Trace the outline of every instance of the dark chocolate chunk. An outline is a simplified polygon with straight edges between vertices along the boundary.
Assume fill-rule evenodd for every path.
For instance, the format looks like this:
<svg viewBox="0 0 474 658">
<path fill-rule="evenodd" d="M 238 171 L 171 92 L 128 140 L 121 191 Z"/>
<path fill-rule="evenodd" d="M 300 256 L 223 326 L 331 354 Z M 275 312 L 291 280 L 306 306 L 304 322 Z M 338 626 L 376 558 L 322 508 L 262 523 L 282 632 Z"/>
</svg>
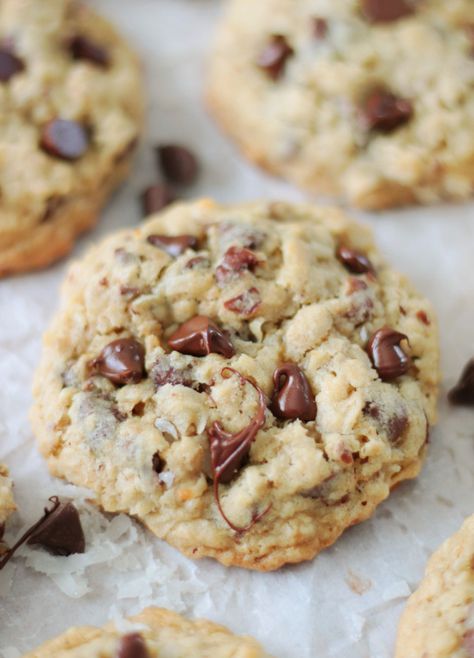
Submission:
<svg viewBox="0 0 474 658">
<path fill-rule="evenodd" d="M 374 273 L 374 269 L 372 264 L 368 258 L 363 253 L 351 248 L 342 245 L 337 248 L 336 256 L 348 271 L 355 274 Z"/>
<path fill-rule="evenodd" d="M 215 353 L 220 354 L 227 358 L 232 357 L 235 353 L 234 347 L 229 339 L 223 331 L 211 320 L 205 316 L 198 315 L 183 323 L 169 338 L 168 343 L 172 349 L 185 354 L 196 356 L 205 356 L 211 353 Z"/>
<path fill-rule="evenodd" d="M 25 67 L 23 61 L 7 48 L 0 48 L 0 83 L 7 83 L 13 76 L 23 71 Z"/>
<path fill-rule="evenodd" d="M 452 388 L 448 394 L 448 398 L 451 403 L 455 405 L 459 405 L 474 406 L 474 357 L 466 365 L 463 370 L 460 378 L 457 384 Z"/>
<path fill-rule="evenodd" d="M 193 153 L 188 149 L 182 146 L 170 144 L 161 146 L 157 148 L 157 153 L 159 164 L 164 175 L 171 182 L 182 185 L 189 185 L 194 182 L 197 177 L 199 169 L 198 161 Z"/>
<path fill-rule="evenodd" d="M 223 428 L 220 422 L 215 421 L 207 431 L 208 435 L 211 458 L 211 468 L 214 485 L 214 496 L 220 513 L 228 525 L 237 532 L 242 533 L 247 531 L 266 514 L 269 508 L 260 513 L 253 516 L 249 524 L 244 527 L 238 527 L 229 520 L 222 508 L 219 496 L 219 483 L 229 483 L 236 475 L 249 454 L 251 445 L 259 430 L 264 426 L 266 403 L 265 394 L 255 382 L 243 376 L 238 372 L 230 368 L 224 368 L 221 373 L 224 378 L 236 374 L 244 386 L 247 382 L 257 391 L 259 399 L 259 407 L 255 416 L 247 426 L 235 434 L 228 433 Z"/>
<path fill-rule="evenodd" d="M 407 2 L 407 0 L 362 0 L 362 10 L 365 17 L 372 23 L 383 23 L 392 22 L 413 14 L 415 10 L 414 2 Z"/>
<path fill-rule="evenodd" d="M 311 24 L 312 28 L 312 32 L 314 36 L 317 40 L 321 40 L 325 38 L 327 34 L 328 30 L 328 24 L 326 19 L 320 17 L 316 17 L 312 19 Z"/>
<path fill-rule="evenodd" d="M 141 634 L 134 632 L 126 635 L 121 638 L 117 652 L 116 658 L 151 658 L 144 639 Z"/>
<path fill-rule="evenodd" d="M 302 370 L 295 363 L 285 363 L 276 369 L 273 376 L 274 388 L 270 409 L 277 418 L 288 420 L 299 419 L 303 421 L 312 421 L 316 419 L 317 408 L 315 397 L 312 392 L 308 381 Z"/>
<path fill-rule="evenodd" d="M 155 453 L 152 458 L 152 466 L 153 470 L 155 473 L 160 474 L 164 469 L 166 464 L 165 461 L 158 452 L 155 452 Z"/>
<path fill-rule="evenodd" d="M 406 335 L 387 327 L 383 327 L 374 333 L 367 346 L 367 351 L 370 358 L 382 381 L 390 381 L 406 373 L 411 365 L 411 359 L 403 350 L 400 345 L 402 340 L 408 340 Z"/>
<path fill-rule="evenodd" d="M 82 124 L 76 121 L 63 119 L 53 119 L 43 126 L 40 141 L 40 147 L 50 155 L 68 161 L 75 161 L 83 156 L 89 146 L 89 137 L 88 132 Z"/>
<path fill-rule="evenodd" d="M 412 104 L 409 100 L 398 97 L 388 90 L 381 88 L 377 88 L 367 95 L 361 107 L 362 117 L 364 122 L 369 130 L 376 132 L 389 133 L 408 122 L 411 118 L 413 114 L 413 108 Z"/>
<path fill-rule="evenodd" d="M 248 318 L 255 314 L 261 304 L 261 298 L 258 288 L 253 287 L 233 298 L 224 301 L 224 307 L 232 312 Z"/>
<path fill-rule="evenodd" d="M 142 208 L 144 216 L 147 216 L 158 212 L 175 201 L 176 197 L 170 187 L 164 183 L 157 183 L 144 190 L 141 196 Z"/>
<path fill-rule="evenodd" d="M 105 48 L 84 35 L 76 35 L 70 40 L 69 47 L 72 57 L 76 60 L 84 60 L 103 68 L 107 68 L 110 63 L 110 59 L 108 51 Z"/>
<path fill-rule="evenodd" d="M 259 55 L 257 59 L 257 64 L 271 79 L 276 80 L 283 74 L 286 62 L 293 54 L 294 50 L 289 44 L 284 35 L 273 35 Z"/>
<path fill-rule="evenodd" d="M 237 246 L 231 246 L 225 253 L 220 264 L 216 269 L 216 278 L 219 284 L 224 284 L 235 275 L 239 275 L 246 271 L 254 272 L 259 263 L 259 261 L 254 252 L 246 248 L 242 248 Z"/>
<path fill-rule="evenodd" d="M 100 355 L 91 364 L 94 370 L 101 375 L 105 377 L 115 384 L 121 385 L 125 384 L 138 383 L 144 378 L 145 374 L 144 363 L 145 351 L 142 345 L 133 338 L 121 338 L 113 341 L 104 347 Z"/>
<path fill-rule="evenodd" d="M 147 241 L 154 246 L 168 253 L 171 257 L 175 258 L 189 249 L 195 250 L 198 246 L 198 239 L 192 235 L 184 235 L 172 236 L 158 235 L 149 235 Z"/>
<path fill-rule="evenodd" d="M 60 503 L 58 507 L 50 513 L 41 525 L 30 535 L 27 543 L 30 545 L 39 545 L 46 549 L 54 555 L 66 556 L 85 552 L 85 539 L 78 511 L 72 503 Z"/>
</svg>

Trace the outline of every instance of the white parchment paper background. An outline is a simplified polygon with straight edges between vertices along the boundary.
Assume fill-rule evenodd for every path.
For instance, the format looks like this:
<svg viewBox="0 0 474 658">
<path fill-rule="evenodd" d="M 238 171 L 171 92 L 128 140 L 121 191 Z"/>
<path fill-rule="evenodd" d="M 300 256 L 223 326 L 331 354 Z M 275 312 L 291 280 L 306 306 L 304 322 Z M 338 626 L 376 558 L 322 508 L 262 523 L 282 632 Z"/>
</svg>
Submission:
<svg viewBox="0 0 474 658">
<path fill-rule="evenodd" d="M 433 300 L 440 318 L 444 376 L 439 425 L 433 433 L 428 462 L 419 480 L 399 487 L 371 520 L 348 531 L 339 542 L 312 562 L 267 575 L 226 568 L 210 561 L 191 562 L 124 517 L 108 518 L 82 504 L 89 547 L 87 555 L 61 559 L 26 550 L 0 574 L 0 656 L 14 658 L 74 624 L 103 624 L 108 618 L 133 613 L 152 602 L 196 616 L 204 616 L 226 624 L 236 632 L 253 634 L 278 658 L 387 658 L 392 655 L 398 618 L 405 599 L 420 580 L 428 554 L 457 529 L 464 517 L 474 511 L 474 411 L 448 408 L 444 395 L 469 356 L 474 356 L 474 204 L 461 206 L 414 209 L 362 217 L 374 227 L 381 247 L 392 263 L 411 277 L 420 290 Z M 133 176 L 111 202 L 98 228 L 76 246 L 76 257 L 92 241 L 118 227 L 139 222 L 138 193 L 155 178 L 150 145 L 167 139 L 190 145 L 202 160 L 203 172 L 198 185 L 188 195 L 211 195 L 224 202 L 262 197 L 301 198 L 298 192 L 260 173 L 244 163 L 207 116 L 202 99 L 205 59 L 221 3 L 216 0 L 94 0 L 93 4 L 113 19 L 141 53 L 146 73 L 149 98 L 148 148 L 143 146 Z M 38 517 L 49 494 L 77 495 L 77 490 L 52 481 L 37 454 L 27 418 L 32 374 L 40 351 L 40 336 L 57 304 L 57 291 L 67 263 L 62 263 L 49 270 L 0 282 L 0 459 L 9 465 L 15 481 L 19 512 L 11 526 L 9 539 Z M 52 578 L 39 571 L 60 571 Z"/>
</svg>

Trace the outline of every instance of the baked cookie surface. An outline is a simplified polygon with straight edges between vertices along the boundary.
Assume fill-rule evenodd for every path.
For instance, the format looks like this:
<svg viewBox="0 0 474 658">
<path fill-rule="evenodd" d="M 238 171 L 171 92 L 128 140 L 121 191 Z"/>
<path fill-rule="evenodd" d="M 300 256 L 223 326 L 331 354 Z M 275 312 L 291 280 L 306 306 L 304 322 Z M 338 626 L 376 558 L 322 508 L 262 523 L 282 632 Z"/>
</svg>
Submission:
<svg viewBox="0 0 474 658">
<path fill-rule="evenodd" d="M 474 515 L 466 520 L 460 530 L 445 542 L 430 558 L 424 577 L 419 587 L 410 598 L 401 619 L 397 643 L 396 658 L 472 658 L 474 654 Z"/>
<path fill-rule="evenodd" d="M 101 207 L 112 190 L 126 175 L 141 125 L 143 101 L 138 61 L 125 42 L 107 22 L 88 8 L 72 0 L 1 0 L 0 10 L 0 276 L 45 266 L 69 251 L 76 236 L 94 224 Z"/>
<path fill-rule="evenodd" d="M 61 307 L 45 337 L 42 360 L 35 377 L 32 425 L 52 473 L 95 490 L 99 503 L 108 511 L 125 511 L 141 519 L 155 533 L 192 557 L 212 556 L 223 563 L 264 570 L 310 558 L 333 542 L 347 527 L 368 517 L 398 481 L 417 475 L 423 461 L 429 424 L 434 422 L 438 380 L 437 324 L 430 303 L 416 294 L 406 279 L 385 265 L 374 246 L 370 232 L 335 209 L 280 203 L 261 203 L 224 207 L 205 200 L 175 206 L 136 229 L 117 233 L 89 251 L 85 258 L 72 266 L 64 284 Z"/>
<path fill-rule="evenodd" d="M 0 541 L 2 539 L 5 521 L 16 508 L 13 497 L 13 485 L 12 480 L 7 476 L 9 475 L 8 470 L 4 465 L 0 463 Z"/>
<path fill-rule="evenodd" d="M 252 638 L 234 635 L 226 628 L 205 620 L 188 620 L 173 612 L 157 608 L 149 608 L 130 620 L 139 627 L 139 631 L 119 632 L 112 623 L 102 629 L 90 627 L 72 628 L 63 635 L 46 643 L 37 649 L 25 655 L 24 658 L 86 658 L 156 658 L 160 657 L 175 658 L 190 656 L 197 658 L 208 658 L 212 656 L 219 658 L 271 658 Z"/>
<path fill-rule="evenodd" d="M 231 0 L 220 28 L 210 70 L 208 97 L 211 108 L 222 125 L 251 160 L 311 191 L 342 197 L 361 208 L 374 209 L 411 203 L 430 203 L 445 199 L 467 199 L 474 191 L 474 31 L 474 3 L 470 0 L 260 0 Z"/>
</svg>

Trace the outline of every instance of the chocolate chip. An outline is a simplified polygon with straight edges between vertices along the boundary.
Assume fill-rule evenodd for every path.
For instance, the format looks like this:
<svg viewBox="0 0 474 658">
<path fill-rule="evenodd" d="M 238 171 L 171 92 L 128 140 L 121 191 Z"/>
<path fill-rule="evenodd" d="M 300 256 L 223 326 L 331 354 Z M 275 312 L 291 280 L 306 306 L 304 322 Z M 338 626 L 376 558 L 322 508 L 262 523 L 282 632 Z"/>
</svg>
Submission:
<svg viewBox="0 0 474 658">
<path fill-rule="evenodd" d="M 415 12 L 415 5 L 404 0 L 362 0 L 362 9 L 363 13 L 368 20 L 373 23 L 383 23 L 392 22 L 412 14 Z"/>
<path fill-rule="evenodd" d="M 23 61 L 9 50 L 6 48 L 0 48 L 0 82 L 4 83 L 9 81 L 13 76 L 23 71 L 25 67 Z"/>
<path fill-rule="evenodd" d="M 0 543 L 3 538 L 5 530 L 5 525 L 4 523 L 0 523 Z"/>
<path fill-rule="evenodd" d="M 152 466 L 153 470 L 156 474 L 160 474 L 163 470 L 164 469 L 166 464 L 165 461 L 157 451 L 153 456 L 152 459 Z"/>
<path fill-rule="evenodd" d="M 167 206 L 174 202 L 176 198 L 173 192 L 169 186 L 163 183 L 158 183 L 145 189 L 141 196 L 142 207 L 144 216 L 147 216 L 159 212 Z"/>
<path fill-rule="evenodd" d="M 205 316 L 198 315 L 192 318 L 180 326 L 169 338 L 168 343 L 172 349 L 185 354 L 196 356 L 205 356 L 211 353 L 215 353 L 220 354 L 227 358 L 231 357 L 236 353 L 231 342 L 222 330 L 211 320 Z"/>
<path fill-rule="evenodd" d="M 367 346 L 367 351 L 374 367 L 383 381 L 390 381 L 406 373 L 411 365 L 411 359 L 403 350 L 400 346 L 401 340 L 408 340 L 406 335 L 387 327 L 383 327 L 374 333 Z"/>
<path fill-rule="evenodd" d="M 255 313 L 261 304 L 261 298 L 258 288 L 252 287 L 239 295 L 228 300 L 224 301 L 224 307 L 232 312 L 248 318 L 255 314 Z"/>
<path fill-rule="evenodd" d="M 389 133 L 406 123 L 410 120 L 413 114 L 413 107 L 410 101 L 399 97 L 385 89 L 379 88 L 373 90 L 365 99 L 361 108 L 362 118 L 368 129 L 376 132 Z"/>
<path fill-rule="evenodd" d="M 326 19 L 318 17 L 314 17 L 311 22 L 312 32 L 316 39 L 321 40 L 325 38 L 327 34 L 328 30 L 328 24 Z"/>
<path fill-rule="evenodd" d="M 133 338 L 124 338 L 113 341 L 104 347 L 101 353 L 91 364 L 94 370 L 114 383 L 119 385 L 139 383 L 145 377 L 144 364 L 145 351 L 142 345 Z"/>
<path fill-rule="evenodd" d="M 284 70 L 286 62 L 293 54 L 294 50 L 289 44 L 284 35 L 273 35 L 259 55 L 257 59 L 257 64 L 271 79 L 276 80 L 281 76 Z"/>
<path fill-rule="evenodd" d="M 120 641 L 116 656 L 116 658 L 151 658 L 144 639 L 139 633 L 131 633 L 122 637 Z"/>
<path fill-rule="evenodd" d="M 459 405 L 474 406 L 474 357 L 466 365 L 463 370 L 460 378 L 457 384 L 452 388 L 448 394 L 448 398 L 451 403 L 455 405 Z"/>
<path fill-rule="evenodd" d="M 237 246 L 231 246 L 225 253 L 220 264 L 216 269 L 216 278 L 219 284 L 224 284 L 235 275 L 239 275 L 246 271 L 254 272 L 259 263 L 258 259 L 254 252 L 246 248 L 242 248 Z"/>
<path fill-rule="evenodd" d="M 209 259 L 203 256 L 197 256 L 190 259 L 185 265 L 186 269 L 205 269 L 209 268 L 210 264 Z"/>
<path fill-rule="evenodd" d="M 158 147 L 157 152 L 158 160 L 164 175 L 170 181 L 182 185 L 188 185 L 194 182 L 198 174 L 199 166 L 195 155 L 188 149 L 182 146 L 170 144 Z"/>
<path fill-rule="evenodd" d="M 312 421 L 316 419 L 317 407 L 316 402 L 308 381 L 304 373 L 296 364 L 290 363 L 285 363 L 276 369 L 273 375 L 274 389 L 270 408 L 273 414 L 278 418 L 288 420 L 299 419 L 303 421 Z"/>
<path fill-rule="evenodd" d="M 100 67 L 107 68 L 110 63 L 110 58 L 107 50 L 102 46 L 93 41 L 89 38 L 83 35 L 76 35 L 70 40 L 69 47 L 73 59 L 78 60 L 86 60 Z"/>
<path fill-rule="evenodd" d="M 183 235 L 173 236 L 157 235 L 156 234 L 148 236 L 147 241 L 154 246 L 159 248 L 169 254 L 171 257 L 176 258 L 188 249 L 195 250 L 198 246 L 198 239 L 192 235 Z"/>
<path fill-rule="evenodd" d="M 336 255 L 339 261 L 343 264 L 346 269 L 352 273 L 358 274 L 369 273 L 374 273 L 374 269 L 372 264 L 368 258 L 361 252 L 343 245 L 340 245 L 337 250 Z"/>
<path fill-rule="evenodd" d="M 400 409 L 398 413 L 389 415 L 384 414 L 378 405 L 372 401 L 368 401 L 363 409 L 363 413 L 370 416 L 375 419 L 382 430 L 386 433 L 388 438 L 392 443 L 396 443 L 399 438 L 403 435 L 409 423 L 408 418 L 404 409 Z"/>
<path fill-rule="evenodd" d="M 46 549 L 55 555 L 66 556 L 85 552 L 85 539 L 78 511 L 72 503 L 60 503 L 55 510 L 50 513 L 44 521 L 30 536 L 28 540 L 28 545 L 39 545 Z"/>
<path fill-rule="evenodd" d="M 431 324 L 430 320 L 428 317 L 426 312 L 422 310 L 420 310 L 415 314 L 419 321 L 428 326 Z"/>
<path fill-rule="evenodd" d="M 84 126 L 76 121 L 61 119 L 55 119 L 50 121 L 43 127 L 41 135 L 40 144 L 41 148 L 49 154 L 60 159 L 71 161 L 79 159 L 86 151 L 89 145 L 89 138 L 88 133 Z"/>
</svg>

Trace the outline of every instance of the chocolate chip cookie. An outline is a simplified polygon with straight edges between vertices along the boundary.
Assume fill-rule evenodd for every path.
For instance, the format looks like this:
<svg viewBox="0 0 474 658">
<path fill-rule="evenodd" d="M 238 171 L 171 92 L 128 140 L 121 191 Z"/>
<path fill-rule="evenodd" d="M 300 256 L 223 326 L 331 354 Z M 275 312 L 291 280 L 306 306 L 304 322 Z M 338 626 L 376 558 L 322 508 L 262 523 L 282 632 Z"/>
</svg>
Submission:
<svg viewBox="0 0 474 658">
<path fill-rule="evenodd" d="M 211 66 L 208 96 L 211 108 L 226 130 L 251 160 L 311 191 L 342 197 L 361 208 L 376 209 L 412 203 L 430 203 L 445 199 L 467 199 L 474 189 L 474 3 L 470 0 L 331 0 L 231 0 L 222 23 Z"/>
<path fill-rule="evenodd" d="M 37 649 L 27 654 L 23 658 L 48 658 L 59 655 L 63 658 L 81 658 L 85 656 L 89 658 L 152 658 L 159 655 L 172 658 L 190 655 L 194 658 L 208 658 L 212 656 L 216 658 L 271 658 L 252 638 L 234 635 L 226 628 L 205 620 L 188 620 L 173 612 L 158 608 L 149 608 L 129 620 L 140 630 L 124 632 L 118 630 L 113 623 L 101 629 L 93 627 L 72 628 L 63 635 L 46 643 Z"/>
<path fill-rule="evenodd" d="M 34 0 L 1 0 L 0 10 L 0 276 L 46 266 L 69 251 L 77 235 L 94 224 L 101 207 L 114 187 L 125 177 L 139 132 L 142 116 L 142 95 L 138 61 L 125 42 L 107 22 L 90 9 L 73 0 L 49 0 L 45 3 Z"/>
<path fill-rule="evenodd" d="M 429 424 L 434 422 L 438 382 L 437 324 L 430 304 L 380 258 L 368 230 L 333 209 L 283 203 L 260 203 L 223 207 L 205 200 L 173 207 L 139 227 L 108 237 L 71 268 L 64 285 L 61 308 L 45 338 L 43 355 L 34 386 L 33 426 L 52 473 L 96 491 L 98 501 L 107 511 L 125 511 L 141 519 L 153 532 L 192 557 L 212 556 L 225 564 L 265 570 L 310 558 L 337 539 L 345 528 L 370 516 L 395 484 L 418 473 L 425 453 Z"/>
<path fill-rule="evenodd" d="M 474 516 L 470 516 L 465 522 L 459 531 L 449 539 L 434 553 L 429 562 L 422 583 L 410 599 L 401 619 L 397 643 L 396 658 L 470 658 L 474 657 Z"/>
<path fill-rule="evenodd" d="M 8 469 L 2 464 L 0 464 L 0 544 L 2 539 L 4 531 L 4 526 L 7 519 L 16 508 L 13 497 L 12 489 L 13 485 L 11 480 L 8 476 Z"/>
</svg>

